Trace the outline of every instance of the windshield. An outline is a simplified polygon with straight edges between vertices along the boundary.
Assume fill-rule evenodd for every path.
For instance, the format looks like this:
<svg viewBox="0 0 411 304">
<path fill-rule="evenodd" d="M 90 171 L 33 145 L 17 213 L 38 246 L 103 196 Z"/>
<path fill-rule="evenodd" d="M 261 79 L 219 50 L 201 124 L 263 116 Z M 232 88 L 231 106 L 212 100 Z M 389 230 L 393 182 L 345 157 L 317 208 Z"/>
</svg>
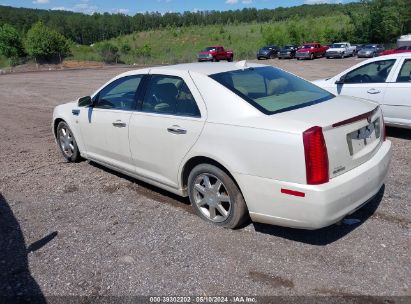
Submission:
<svg viewBox="0 0 411 304">
<path fill-rule="evenodd" d="M 289 50 L 294 48 L 294 46 L 286 45 L 288 46 L 284 46 L 283 49 L 285 50 Z"/>
<path fill-rule="evenodd" d="M 345 44 L 340 44 L 336 43 L 338 44 L 333 44 L 332 43 L 331 48 L 344 48 L 345 46 Z"/>
<path fill-rule="evenodd" d="M 210 75 L 210 77 L 229 89 L 251 104 L 262 112 L 269 115 L 308 106 L 331 99 L 334 95 L 300 78 L 278 69 L 271 67 L 260 67 L 258 68 L 252 68 L 221 73 Z"/>
<path fill-rule="evenodd" d="M 303 45 L 302 49 L 303 48 L 305 49 L 314 48 L 314 45 Z"/>
<path fill-rule="evenodd" d="M 366 45 L 362 48 L 367 49 L 373 49 L 377 47 L 374 45 Z"/>
<path fill-rule="evenodd" d="M 209 47 L 205 48 L 202 52 L 211 52 L 216 51 L 216 48 L 214 47 Z"/>
</svg>

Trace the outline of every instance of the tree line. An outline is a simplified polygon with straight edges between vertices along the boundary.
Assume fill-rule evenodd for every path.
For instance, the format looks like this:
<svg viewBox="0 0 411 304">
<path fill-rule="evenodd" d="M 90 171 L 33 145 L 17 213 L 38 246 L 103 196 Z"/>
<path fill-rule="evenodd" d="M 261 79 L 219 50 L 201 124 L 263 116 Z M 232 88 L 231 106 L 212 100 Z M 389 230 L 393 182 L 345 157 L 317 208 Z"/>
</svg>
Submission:
<svg viewBox="0 0 411 304">
<path fill-rule="evenodd" d="M 151 46 L 144 43 L 136 50 L 131 50 L 130 45 L 114 45 L 107 40 L 131 33 L 157 29 L 166 29 L 172 32 L 176 29 L 197 26 L 218 25 L 223 32 L 225 25 L 235 26 L 241 24 L 256 23 L 261 24 L 260 31 L 264 42 L 282 45 L 289 43 L 301 44 L 306 41 L 332 42 L 339 40 L 348 40 L 354 43 L 393 43 L 399 35 L 411 32 L 411 11 L 409 7 L 409 0 L 361 0 L 363 1 L 346 4 L 330 4 L 304 5 L 295 7 L 257 10 L 253 8 L 231 11 L 210 11 L 161 14 L 157 12 L 153 13 L 137 14 L 133 16 L 106 13 L 89 15 L 65 11 L 40 10 L 0 6 L 0 54 L 10 59 L 11 64 L 17 64 L 19 58 L 28 56 L 37 60 L 61 59 L 70 54 L 74 46 L 96 44 L 93 52 L 97 51 L 103 60 L 109 62 L 117 62 L 121 53 L 127 55 L 131 51 L 137 56 L 148 57 L 151 53 Z"/>
<path fill-rule="evenodd" d="M 138 13 L 132 16 L 122 14 L 96 13 L 90 15 L 65 11 L 41 10 L 37 9 L 17 8 L 5 6 L 0 6 L 0 24 L 10 24 L 20 32 L 25 33 L 36 23 L 40 21 L 47 26 L 57 31 L 69 39 L 79 44 L 88 45 L 97 42 L 138 31 L 143 31 L 168 27 L 179 27 L 197 25 L 209 25 L 256 22 L 260 23 L 282 21 L 292 17 L 298 16 L 302 18 L 309 17 L 329 16 L 338 13 L 344 13 L 357 10 L 359 6 L 358 2 L 349 4 L 329 4 L 307 5 L 287 8 L 265 9 L 245 8 L 241 10 L 219 11 L 205 11 L 161 14 L 157 12 Z"/>
</svg>

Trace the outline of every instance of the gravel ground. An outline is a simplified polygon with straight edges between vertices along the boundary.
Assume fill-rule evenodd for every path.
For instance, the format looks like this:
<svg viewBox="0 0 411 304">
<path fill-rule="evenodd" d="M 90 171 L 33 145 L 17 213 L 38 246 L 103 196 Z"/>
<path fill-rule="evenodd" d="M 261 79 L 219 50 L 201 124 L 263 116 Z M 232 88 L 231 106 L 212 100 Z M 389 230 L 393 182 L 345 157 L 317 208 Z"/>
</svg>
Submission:
<svg viewBox="0 0 411 304">
<path fill-rule="evenodd" d="M 359 219 L 360 223 L 352 225 L 343 224 L 316 231 L 304 231 L 250 223 L 245 228 L 234 231 L 214 227 L 202 221 L 192 213 L 188 200 L 180 198 L 158 189 L 85 161 L 77 164 L 65 164 L 53 140 L 50 128 L 53 106 L 90 93 L 113 76 L 128 69 L 123 67 L 68 71 L 57 71 L 0 75 L 0 294 L 24 294 L 37 293 L 45 296 L 76 295 L 329 295 L 382 295 L 386 296 L 411 295 L 410 286 L 411 154 L 411 132 L 397 129 L 389 129 L 389 138 L 393 143 L 393 160 L 384 193 L 349 218 Z M 273 60 L 267 61 L 309 79 L 332 76 L 357 62 L 356 58 L 340 60 L 288 61 Z"/>
</svg>

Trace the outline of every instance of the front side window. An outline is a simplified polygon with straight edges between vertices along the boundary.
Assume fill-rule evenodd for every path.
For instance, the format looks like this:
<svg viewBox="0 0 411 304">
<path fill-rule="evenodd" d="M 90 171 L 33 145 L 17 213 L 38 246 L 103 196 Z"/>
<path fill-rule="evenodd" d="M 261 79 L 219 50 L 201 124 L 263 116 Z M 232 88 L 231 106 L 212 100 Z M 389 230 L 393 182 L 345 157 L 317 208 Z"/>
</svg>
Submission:
<svg viewBox="0 0 411 304">
<path fill-rule="evenodd" d="M 411 60 L 409 59 L 404 62 L 404 63 L 397 78 L 397 82 L 411 82 Z"/>
<path fill-rule="evenodd" d="M 136 93 L 142 78 L 141 74 L 136 76 L 130 76 L 121 78 L 114 81 L 108 85 L 98 93 L 95 108 L 110 109 L 125 110 L 129 110 L 133 109 L 135 102 Z"/>
<path fill-rule="evenodd" d="M 182 78 L 173 76 L 157 75 L 153 75 L 149 81 L 148 87 L 143 101 L 142 108 L 143 112 L 164 114 L 181 116 L 196 117 L 200 117 L 200 112 L 193 96 L 187 85 Z"/>
<path fill-rule="evenodd" d="M 352 84 L 361 83 L 381 83 L 385 82 L 396 60 L 381 60 L 364 65 L 346 74 L 344 78 L 344 83 Z"/>
<path fill-rule="evenodd" d="M 334 98 L 335 96 L 324 90 L 302 79 L 288 73 L 272 67 L 261 67 L 259 68 L 251 68 L 215 74 L 209 76 L 214 80 L 226 87 L 241 97 L 262 112 L 268 115 L 287 111 L 315 104 Z"/>
</svg>

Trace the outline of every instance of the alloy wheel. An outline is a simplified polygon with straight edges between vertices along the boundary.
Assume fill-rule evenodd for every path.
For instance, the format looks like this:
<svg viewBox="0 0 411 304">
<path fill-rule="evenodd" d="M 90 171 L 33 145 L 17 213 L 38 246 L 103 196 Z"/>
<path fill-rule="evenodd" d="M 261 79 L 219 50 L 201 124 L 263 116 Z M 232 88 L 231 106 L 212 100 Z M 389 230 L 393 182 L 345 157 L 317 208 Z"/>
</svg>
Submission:
<svg viewBox="0 0 411 304">
<path fill-rule="evenodd" d="M 59 133 L 59 142 L 62 150 L 66 157 L 70 158 L 74 153 L 75 152 L 74 139 L 74 138 L 71 132 L 68 128 L 67 126 L 64 126 L 60 128 Z"/>
<path fill-rule="evenodd" d="M 226 187 L 220 179 L 213 175 L 207 173 L 203 173 L 198 176 L 195 180 L 193 187 L 194 201 L 201 213 L 209 220 L 215 222 L 224 222 L 230 216 L 231 210 L 231 199 L 229 195 Z"/>
</svg>

